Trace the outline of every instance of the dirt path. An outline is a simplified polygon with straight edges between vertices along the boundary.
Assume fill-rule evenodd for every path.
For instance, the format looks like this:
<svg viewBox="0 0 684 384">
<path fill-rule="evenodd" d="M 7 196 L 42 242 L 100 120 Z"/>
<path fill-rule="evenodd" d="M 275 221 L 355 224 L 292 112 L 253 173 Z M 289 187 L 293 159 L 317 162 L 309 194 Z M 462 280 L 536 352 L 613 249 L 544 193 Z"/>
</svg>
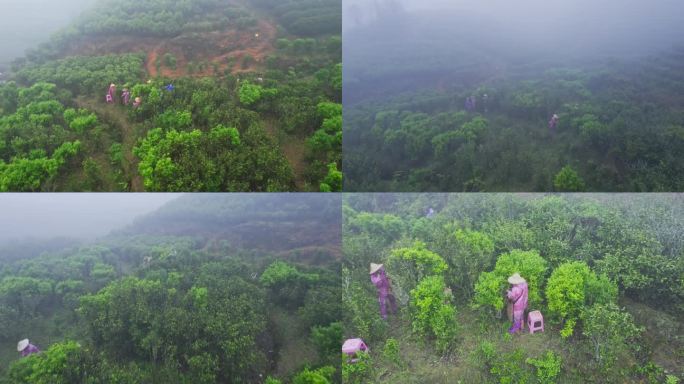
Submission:
<svg viewBox="0 0 684 384">
<path fill-rule="evenodd" d="M 215 75 L 215 70 L 222 74 L 227 68 L 234 74 L 255 71 L 261 67 L 266 57 L 275 50 L 274 45 L 277 34 L 277 28 L 273 21 L 266 19 L 260 19 L 257 28 L 248 30 L 241 30 L 231 29 L 226 31 L 205 33 L 201 37 L 202 48 L 187 36 L 182 35 L 169 40 L 164 40 L 146 50 L 148 53 L 145 64 L 146 70 L 150 77 L 162 76 L 172 78 L 187 76 L 201 77 Z M 167 68 L 163 63 L 158 68 L 156 63 L 168 53 L 172 54 L 177 60 L 176 69 Z M 188 70 L 188 63 L 191 61 L 197 64 L 203 63 L 205 68 L 196 70 L 191 74 Z M 248 56 L 252 57 L 251 62 L 244 66 L 244 59 Z M 191 49 L 202 49 L 202 52 L 190 52 Z M 232 63 L 230 69 L 228 63 Z"/>
<path fill-rule="evenodd" d="M 136 145 L 137 141 L 133 127 L 127 119 L 122 109 L 124 107 L 117 105 L 110 105 L 80 96 L 75 100 L 78 107 L 87 109 L 95 113 L 100 117 L 104 117 L 107 122 L 116 126 L 122 132 L 122 141 L 124 160 L 124 171 L 126 176 L 129 180 L 130 192 L 143 192 L 144 188 L 142 178 L 137 172 L 138 160 L 132 153 L 132 149 Z"/>
</svg>

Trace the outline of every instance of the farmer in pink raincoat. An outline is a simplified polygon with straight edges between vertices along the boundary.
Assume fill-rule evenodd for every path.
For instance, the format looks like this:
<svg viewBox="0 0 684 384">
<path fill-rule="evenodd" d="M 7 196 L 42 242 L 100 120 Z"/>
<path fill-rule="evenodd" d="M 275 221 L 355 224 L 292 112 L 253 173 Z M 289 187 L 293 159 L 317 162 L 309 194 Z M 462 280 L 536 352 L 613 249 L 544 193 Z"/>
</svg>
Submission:
<svg viewBox="0 0 684 384">
<path fill-rule="evenodd" d="M 30 343 L 28 339 L 24 339 L 20 341 L 19 340 L 17 347 L 17 351 L 21 353 L 22 357 L 26 357 L 30 355 L 35 353 L 39 353 L 40 351 L 36 346 Z"/>
<path fill-rule="evenodd" d="M 125 87 L 122 93 L 122 101 L 124 105 L 129 105 L 131 96 L 130 91 L 126 88 Z"/>
<path fill-rule="evenodd" d="M 136 97 L 133 104 L 133 107 L 136 108 L 140 107 L 142 101 L 141 97 Z"/>
<path fill-rule="evenodd" d="M 555 131 L 556 128 L 559 120 L 559 116 L 557 114 L 553 114 L 553 115 L 548 124 L 549 128 L 552 132 Z"/>
<path fill-rule="evenodd" d="M 508 282 L 512 285 L 511 289 L 507 291 L 507 298 L 513 307 L 513 324 L 509 331 L 511 335 L 523 329 L 524 313 L 527 308 L 528 300 L 528 286 L 525 279 L 520 276 L 518 272 L 508 278 Z"/>
<path fill-rule="evenodd" d="M 112 103 L 114 100 L 114 99 L 116 92 L 116 85 L 113 83 L 111 83 L 108 90 L 107 94 L 107 98 L 106 98 L 108 103 Z"/>
<path fill-rule="evenodd" d="M 395 313 L 397 309 L 396 304 L 396 300 L 393 294 L 390 281 L 385 272 L 383 264 L 370 263 L 370 269 L 371 281 L 376 287 L 378 291 L 378 299 L 380 307 L 380 312 L 383 319 L 387 319 L 387 303 L 389 300 L 390 312 Z"/>
</svg>

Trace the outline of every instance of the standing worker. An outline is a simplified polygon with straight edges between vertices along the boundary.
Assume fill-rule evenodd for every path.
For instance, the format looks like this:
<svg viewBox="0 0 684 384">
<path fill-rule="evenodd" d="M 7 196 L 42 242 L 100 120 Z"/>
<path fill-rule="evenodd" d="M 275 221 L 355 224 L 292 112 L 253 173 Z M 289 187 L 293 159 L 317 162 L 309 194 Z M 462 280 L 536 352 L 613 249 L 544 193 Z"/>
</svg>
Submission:
<svg viewBox="0 0 684 384">
<path fill-rule="evenodd" d="M 22 357 L 26 357 L 30 355 L 35 353 L 39 353 L 40 351 L 36 346 L 30 343 L 28 339 L 24 339 L 20 341 L 19 340 L 17 347 L 17 351 L 21 353 Z"/>
<path fill-rule="evenodd" d="M 512 285 L 511 289 L 507 291 L 507 298 L 510 304 L 512 304 L 513 314 L 513 324 L 509 331 L 510 334 L 514 334 L 523 329 L 524 313 L 527 308 L 528 300 L 528 286 L 525 279 L 520 276 L 518 272 L 508 278 L 508 282 Z"/>
<path fill-rule="evenodd" d="M 388 300 L 389 301 L 390 311 L 395 314 L 397 309 L 396 304 L 396 300 L 393 294 L 390 281 L 386 274 L 383 264 L 370 263 L 370 269 L 371 281 L 376 287 L 378 291 L 378 299 L 380 307 L 380 313 L 382 318 L 386 320 L 387 318 L 387 310 L 386 306 Z"/>
<path fill-rule="evenodd" d="M 131 96 L 130 91 L 126 88 L 124 88 L 122 94 L 122 101 L 124 105 L 129 105 Z"/>
<path fill-rule="evenodd" d="M 109 102 L 113 102 L 116 92 L 116 85 L 113 83 L 111 83 L 108 90 L 107 97 L 107 101 Z"/>
<path fill-rule="evenodd" d="M 549 125 L 549 129 L 553 132 L 556 128 L 559 120 L 559 116 L 557 114 L 553 114 L 553 115 L 548 124 Z"/>
</svg>

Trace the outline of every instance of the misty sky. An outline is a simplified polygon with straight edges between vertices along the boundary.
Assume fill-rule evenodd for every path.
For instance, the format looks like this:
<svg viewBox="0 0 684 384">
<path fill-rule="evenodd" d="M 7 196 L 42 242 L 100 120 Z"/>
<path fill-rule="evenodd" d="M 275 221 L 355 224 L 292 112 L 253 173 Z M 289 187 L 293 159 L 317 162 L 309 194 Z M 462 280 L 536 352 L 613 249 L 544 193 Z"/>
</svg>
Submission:
<svg viewBox="0 0 684 384">
<path fill-rule="evenodd" d="M 518 45 L 521 50 L 540 43 L 552 50 L 550 54 L 557 52 L 562 54 L 564 50 L 578 51 L 584 47 L 588 52 L 623 53 L 629 50 L 640 52 L 684 43 L 684 0 L 515 0 L 342 0 L 346 18 L 344 22 L 346 29 L 354 27 L 357 20 L 371 24 L 378 13 L 392 13 L 396 7 L 405 10 L 410 18 L 431 11 L 430 15 L 437 15 L 436 10 L 445 18 L 434 18 L 434 23 L 456 26 L 467 22 L 471 32 L 466 35 L 451 34 L 448 39 L 457 40 L 461 38 L 476 39 L 480 36 L 495 32 L 503 43 Z M 355 46 L 346 46 L 352 51 Z"/>
<path fill-rule="evenodd" d="M 111 231 L 129 224 L 137 217 L 156 210 L 164 204 L 180 196 L 179 194 L 142 193 L 138 194 L 126 193 L 113 194 L 109 193 L 26 193 L 22 194 L 0 194 L 0 242 L 8 240 L 32 238 L 50 239 L 57 237 L 65 237 L 85 239 L 106 235 Z"/>
<path fill-rule="evenodd" d="M 34 47 L 38 44 L 47 41 L 52 33 L 67 25 L 84 10 L 97 0 L 0 0 L 0 65 L 5 64 L 16 58 L 23 56 L 26 49 Z"/>
<path fill-rule="evenodd" d="M 684 48 L 684 0 L 387 0 L 343 0 L 343 89 L 345 106 L 351 106 L 361 102 L 395 96 L 400 93 L 445 86 L 467 87 L 508 78 L 526 79 L 538 76 L 550 68 L 597 68 L 613 62 L 636 63 L 642 59 Z"/>
</svg>

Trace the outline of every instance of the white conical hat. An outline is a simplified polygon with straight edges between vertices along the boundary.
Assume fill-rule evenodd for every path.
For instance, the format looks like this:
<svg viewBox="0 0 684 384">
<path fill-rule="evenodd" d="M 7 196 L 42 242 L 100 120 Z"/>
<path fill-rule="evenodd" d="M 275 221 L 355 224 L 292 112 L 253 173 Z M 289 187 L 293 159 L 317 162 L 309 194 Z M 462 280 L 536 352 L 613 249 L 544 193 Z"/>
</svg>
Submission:
<svg viewBox="0 0 684 384">
<path fill-rule="evenodd" d="M 383 264 L 379 264 L 371 263 L 370 266 L 370 274 L 373 274 L 379 270 L 383 267 Z"/>
<path fill-rule="evenodd" d="M 508 278 L 508 282 L 511 284 L 520 284 L 525 282 L 527 281 L 518 274 L 517 272 Z"/>
<path fill-rule="evenodd" d="M 17 351 L 20 352 L 27 348 L 29 344 L 29 340 L 28 339 L 24 339 L 20 341 L 19 341 L 17 345 Z"/>
</svg>

